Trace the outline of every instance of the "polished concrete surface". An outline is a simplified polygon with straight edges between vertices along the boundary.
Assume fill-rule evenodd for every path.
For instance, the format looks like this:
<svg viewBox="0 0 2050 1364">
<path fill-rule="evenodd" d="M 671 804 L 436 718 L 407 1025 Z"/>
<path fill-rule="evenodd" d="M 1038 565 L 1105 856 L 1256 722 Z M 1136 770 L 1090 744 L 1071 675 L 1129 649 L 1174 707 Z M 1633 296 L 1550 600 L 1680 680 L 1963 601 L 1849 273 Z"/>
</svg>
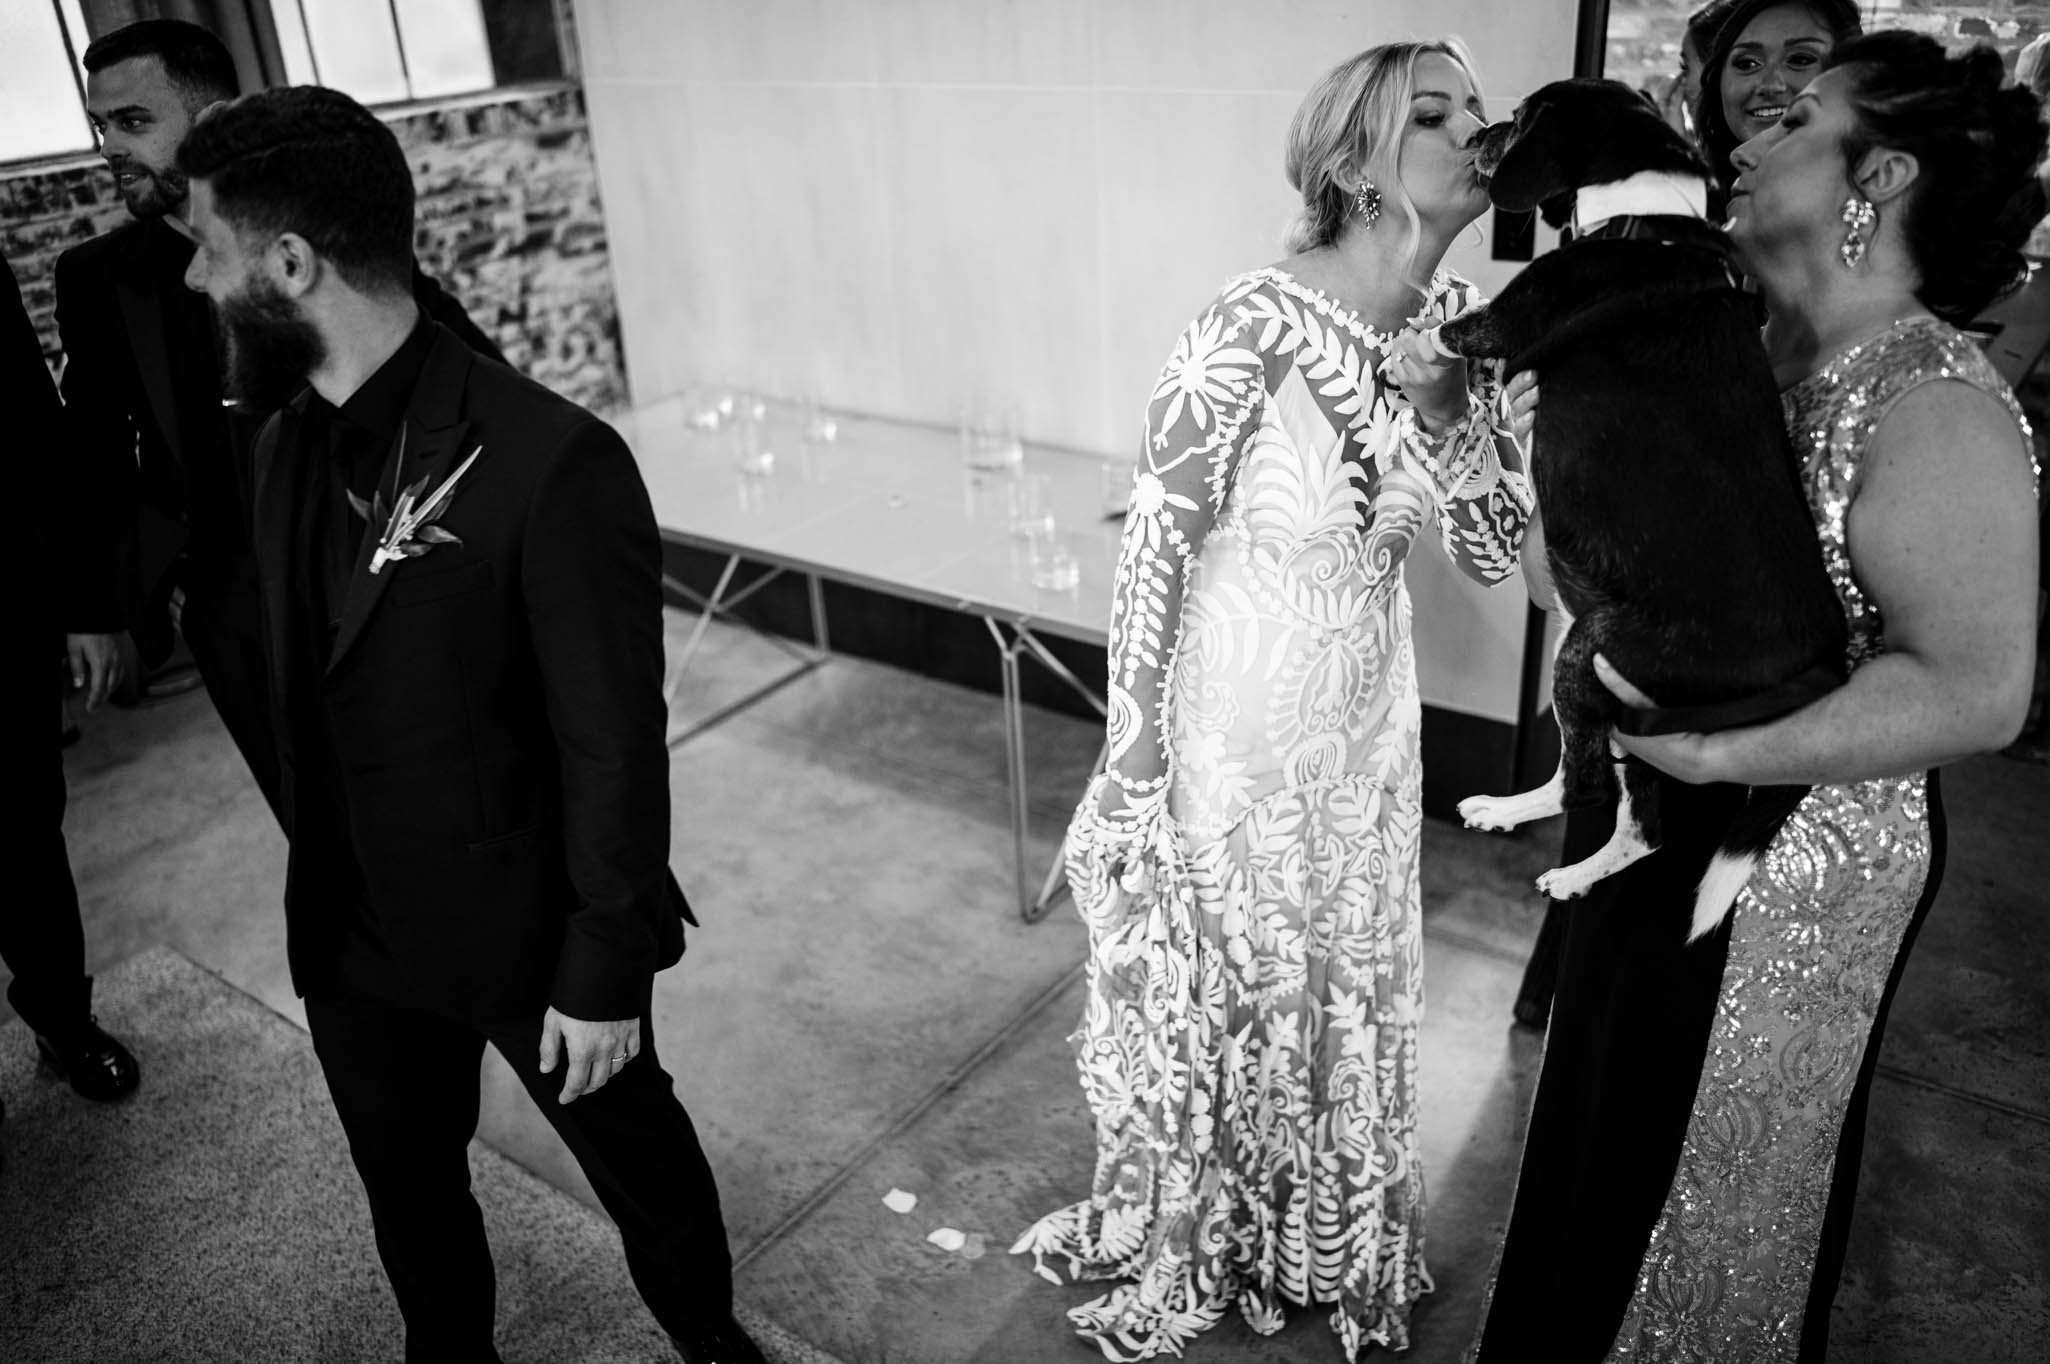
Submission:
<svg viewBox="0 0 2050 1364">
<path fill-rule="evenodd" d="M 12 1100 L 0 1188 L 0 1360 L 55 1364 L 153 1360 L 352 1361 L 389 1358 L 401 1329 L 345 1142 L 307 1033 L 216 975 L 159 946 L 100 974 L 94 996 L 100 1018 L 138 1052 L 153 1081 L 112 1109 L 87 1105 L 37 1069 L 33 1045 L 20 1022 L 0 1024 L 0 1090 Z M 498 1331 L 506 1364 L 629 1364 L 674 1357 L 659 1326 L 637 1298 L 611 1221 L 481 1143 L 471 1144 L 469 1174 L 493 1251 Z M 836 1364 L 755 1314 L 748 1319 L 772 1364 Z"/>
<path fill-rule="evenodd" d="M 657 1042 L 721 1177 L 744 1301 L 810 1343 L 850 1361 L 1077 1361 L 1096 1356 L 1068 1333 L 1062 1313 L 1092 1290 L 1048 1285 L 1004 1250 L 1028 1220 L 1087 1191 L 1092 1135 L 1065 1040 L 1078 1014 L 1082 930 L 1064 906 L 1038 926 L 1019 923 L 1013 906 L 999 708 L 993 698 L 839 657 L 758 704 L 679 745 L 673 754 L 674 868 L 704 921 L 683 963 L 657 981 Z M 1861 1208 L 1836 1320 L 1833 1359 L 2035 1359 L 2050 1354 L 2050 1073 L 2049 768 L 1988 757 L 1947 774 L 1954 826 L 1950 872 L 1894 1008 L 1872 1112 Z M 66 763 L 73 786 L 69 830 L 96 971 L 157 945 L 170 947 L 294 1019 L 304 1018 L 286 979 L 278 895 L 284 845 L 202 696 L 94 716 Z M 1530 879 L 1549 863 L 1555 828 L 1502 839 L 1429 822 L 1424 845 L 1427 984 L 1422 1121 L 1436 1294 L 1418 1311 L 1411 1360 L 1454 1360 L 1466 1345 L 1506 1201 L 1540 1039 L 1509 1026 L 1509 1006 L 1540 909 Z M 1032 712 L 1034 857 L 1048 859 L 1101 736 L 1093 725 Z M 590 1205 L 589 1188 L 495 1057 L 485 1064 L 484 1142 Z M 782 657 L 745 633 L 717 628 L 678 694 L 678 720 L 709 714 L 782 667 Z M 1320 1311 L 1297 1311 L 1281 1335 L 1261 1340 L 1233 1320 L 1190 1347 L 1191 1360 L 1334 1361 L 1339 1356 Z M 892 1189 L 917 1195 L 907 1214 L 884 1206 Z M 941 1229 L 962 1233 L 953 1251 L 927 1240 Z"/>
</svg>

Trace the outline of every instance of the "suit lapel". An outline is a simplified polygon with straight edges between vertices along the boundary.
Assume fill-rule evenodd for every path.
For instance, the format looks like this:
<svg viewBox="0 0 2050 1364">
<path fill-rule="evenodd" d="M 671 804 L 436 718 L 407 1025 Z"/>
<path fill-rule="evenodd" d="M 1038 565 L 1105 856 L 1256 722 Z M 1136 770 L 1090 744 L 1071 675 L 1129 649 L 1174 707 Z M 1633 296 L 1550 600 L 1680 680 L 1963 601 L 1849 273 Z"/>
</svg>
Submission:
<svg viewBox="0 0 2050 1364">
<path fill-rule="evenodd" d="M 268 650 L 273 697 L 282 707 L 288 690 L 290 647 L 291 550 L 304 481 L 305 459 L 297 449 L 302 407 L 297 399 L 283 409 L 258 438 L 252 450 L 254 485 L 253 545 L 270 646 Z"/>
<path fill-rule="evenodd" d="M 460 457 L 469 453 L 464 441 L 473 424 L 461 419 L 461 397 L 473 355 L 450 331 L 437 325 L 438 335 L 412 395 L 400 435 L 389 452 L 377 486 L 386 492 L 387 517 L 398 499 L 394 493 L 424 479 L 421 496 L 428 496 L 451 474 Z M 369 567 L 385 528 L 381 522 L 367 525 L 351 574 L 327 671 L 330 675 L 354 644 L 394 578 L 404 570 L 405 559 L 387 563 L 374 575 Z"/>
<path fill-rule="evenodd" d="M 135 237 L 136 246 L 118 274 L 115 289 L 144 389 L 159 428 L 172 455 L 183 463 L 180 426 L 171 375 L 163 303 L 154 281 L 147 278 L 147 228 Z"/>
</svg>

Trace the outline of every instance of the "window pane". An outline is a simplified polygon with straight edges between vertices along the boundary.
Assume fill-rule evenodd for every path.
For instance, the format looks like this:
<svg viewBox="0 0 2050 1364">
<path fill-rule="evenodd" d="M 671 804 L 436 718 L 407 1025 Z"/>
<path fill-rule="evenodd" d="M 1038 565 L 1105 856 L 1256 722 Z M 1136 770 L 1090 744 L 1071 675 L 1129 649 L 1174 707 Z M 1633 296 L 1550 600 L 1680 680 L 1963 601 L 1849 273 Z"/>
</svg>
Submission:
<svg viewBox="0 0 2050 1364">
<path fill-rule="evenodd" d="M 367 105 L 408 99 L 409 92 L 389 6 L 376 0 L 300 0 L 321 84 L 344 92 Z"/>
<path fill-rule="evenodd" d="M 496 84 L 500 86 L 532 81 L 560 79 L 566 72 L 554 0 L 494 0 L 483 8 Z"/>
<path fill-rule="evenodd" d="M 0 161 L 91 149 L 94 143 L 83 110 L 54 7 L 45 0 L 11 0 L 0 7 Z"/>
<path fill-rule="evenodd" d="M 414 97 L 422 98 L 488 89 L 495 83 L 484 23 L 477 0 L 395 0 L 407 70 Z"/>
<path fill-rule="evenodd" d="M 276 36 L 284 65 L 286 83 L 294 85 L 318 83 L 318 74 L 314 65 L 300 6 L 299 0 L 271 0 L 271 12 Z"/>
</svg>

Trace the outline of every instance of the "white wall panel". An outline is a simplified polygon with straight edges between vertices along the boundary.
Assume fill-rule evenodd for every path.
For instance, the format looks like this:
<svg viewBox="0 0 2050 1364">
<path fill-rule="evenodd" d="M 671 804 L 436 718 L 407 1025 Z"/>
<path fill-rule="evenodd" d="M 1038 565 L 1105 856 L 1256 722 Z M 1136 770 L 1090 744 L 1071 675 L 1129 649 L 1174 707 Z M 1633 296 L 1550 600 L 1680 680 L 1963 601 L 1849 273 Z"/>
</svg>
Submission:
<svg viewBox="0 0 2050 1364">
<path fill-rule="evenodd" d="M 1275 260 L 1296 199 L 1282 175 L 1282 143 L 1291 114 L 1312 80 L 1339 60 L 1381 40 L 1456 33 L 1472 46 L 1497 117 L 1531 88 L 1570 72 L 1576 0 L 642 0 L 583 0 L 575 7 L 634 396 L 647 402 L 699 382 L 731 383 L 884 415 L 951 423 L 969 406 L 1011 410 L 1029 439 L 1122 455 L 1134 450 L 1146 393 L 1178 330 L 1233 272 Z M 1513 719 L 1523 624 L 1521 588 L 1482 592 L 1428 550 L 1412 561 L 1426 699 L 1491 718 Z M 1489 289 L 1510 277 L 1476 229 L 1447 259 Z"/>
</svg>

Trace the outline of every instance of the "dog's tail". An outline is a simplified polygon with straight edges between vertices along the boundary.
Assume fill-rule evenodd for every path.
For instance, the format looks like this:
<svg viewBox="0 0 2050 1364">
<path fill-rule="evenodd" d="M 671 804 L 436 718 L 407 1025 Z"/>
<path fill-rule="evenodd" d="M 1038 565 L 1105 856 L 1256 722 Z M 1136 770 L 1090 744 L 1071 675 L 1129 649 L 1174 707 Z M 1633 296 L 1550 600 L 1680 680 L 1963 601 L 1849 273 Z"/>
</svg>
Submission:
<svg viewBox="0 0 2050 1364">
<path fill-rule="evenodd" d="M 1688 943 L 1695 942 L 1715 929 L 1724 919 L 1777 833 L 1812 788 L 1801 786 L 1753 787 L 1698 886 Z"/>
</svg>

